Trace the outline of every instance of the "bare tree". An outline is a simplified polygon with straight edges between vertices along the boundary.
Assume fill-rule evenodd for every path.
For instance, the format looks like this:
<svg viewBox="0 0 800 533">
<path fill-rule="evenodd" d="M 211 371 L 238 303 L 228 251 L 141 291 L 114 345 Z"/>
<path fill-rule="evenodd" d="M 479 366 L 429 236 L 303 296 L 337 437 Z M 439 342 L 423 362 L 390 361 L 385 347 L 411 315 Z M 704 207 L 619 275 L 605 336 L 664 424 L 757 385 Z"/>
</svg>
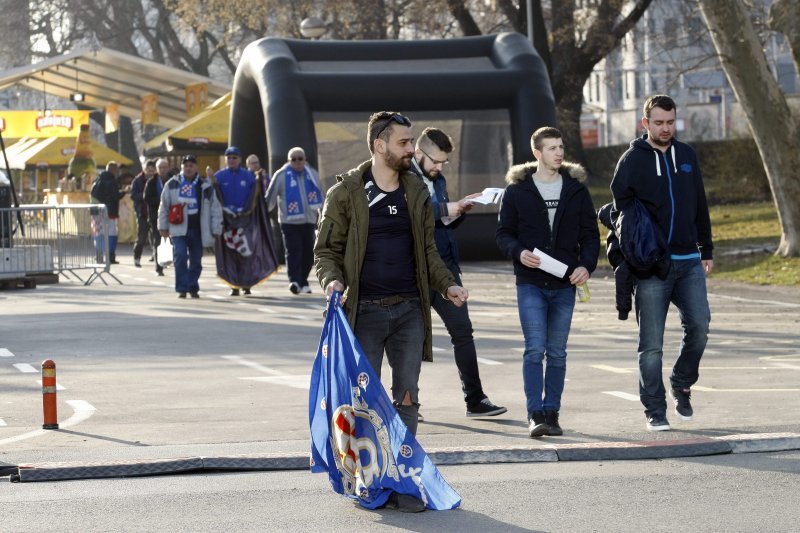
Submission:
<svg viewBox="0 0 800 533">
<path fill-rule="evenodd" d="M 800 120 L 794 115 L 770 70 L 760 41 L 751 21 L 749 10 L 742 0 L 700 0 L 701 11 L 711 32 L 712 38 L 731 86 L 746 116 L 752 133 L 761 156 L 777 210 L 782 232 L 777 254 L 787 256 L 800 256 L 800 151 L 796 145 L 800 136 Z"/>
<path fill-rule="evenodd" d="M 559 126 L 564 136 L 564 143 L 571 157 L 586 165 L 586 160 L 580 136 L 580 118 L 583 100 L 583 87 L 597 64 L 619 45 L 625 34 L 632 29 L 653 0 L 599 0 L 578 9 L 575 0 L 565 0 L 551 4 L 551 9 L 545 10 L 542 0 L 532 0 L 534 45 L 547 66 L 555 100 Z M 465 35 L 474 35 L 482 30 L 472 13 L 479 7 L 468 0 L 445 0 L 448 8 L 458 22 Z M 496 0 L 499 11 L 503 13 L 512 29 L 527 34 L 527 0 Z"/>
</svg>

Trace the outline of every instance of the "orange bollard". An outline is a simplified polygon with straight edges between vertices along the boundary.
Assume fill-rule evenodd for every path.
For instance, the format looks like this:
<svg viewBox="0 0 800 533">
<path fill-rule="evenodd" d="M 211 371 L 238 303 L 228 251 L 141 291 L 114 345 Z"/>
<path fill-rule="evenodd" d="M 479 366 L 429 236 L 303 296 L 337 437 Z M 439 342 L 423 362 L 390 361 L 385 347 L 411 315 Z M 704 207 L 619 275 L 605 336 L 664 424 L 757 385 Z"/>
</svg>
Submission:
<svg viewBox="0 0 800 533">
<path fill-rule="evenodd" d="M 56 366 L 54 361 L 50 360 L 46 360 L 41 364 L 42 372 L 42 384 L 43 406 L 44 420 L 43 429 L 58 429 L 59 427 L 57 420 L 57 403 L 56 380 Z"/>
</svg>

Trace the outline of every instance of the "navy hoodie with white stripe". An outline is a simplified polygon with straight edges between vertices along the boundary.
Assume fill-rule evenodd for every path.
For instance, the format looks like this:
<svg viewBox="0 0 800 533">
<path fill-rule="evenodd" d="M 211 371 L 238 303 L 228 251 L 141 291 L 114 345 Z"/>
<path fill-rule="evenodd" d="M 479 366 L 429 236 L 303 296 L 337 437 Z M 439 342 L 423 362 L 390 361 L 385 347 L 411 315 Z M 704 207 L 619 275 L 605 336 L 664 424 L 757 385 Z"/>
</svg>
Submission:
<svg viewBox="0 0 800 533">
<path fill-rule="evenodd" d="M 709 211 L 702 178 L 695 151 L 689 145 L 673 139 L 667 151 L 663 152 L 652 147 L 649 143 L 646 135 L 631 142 L 630 148 L 623 154 L 618 163 L 611 184 L 611 189 L 616 210 L 623 209 L 636 198 L 644 204 L 667 240 L 672 259 L 680 259 L 690 257 L 699 253 L 702 260 L 710 260 L 713 256 L 713 246 Z"/>
</svg>

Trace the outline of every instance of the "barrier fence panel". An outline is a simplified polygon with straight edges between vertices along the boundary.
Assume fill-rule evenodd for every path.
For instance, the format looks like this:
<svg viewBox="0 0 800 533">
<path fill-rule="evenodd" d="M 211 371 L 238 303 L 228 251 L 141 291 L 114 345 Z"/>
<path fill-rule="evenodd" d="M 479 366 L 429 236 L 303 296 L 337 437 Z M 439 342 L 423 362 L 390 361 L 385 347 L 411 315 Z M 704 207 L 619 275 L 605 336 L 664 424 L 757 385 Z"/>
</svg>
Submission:
<svg viewBox="0 0 800 533">
<path fill-rule="evenodd" d="M 2 253 L 0 268 L 0 279 L 22 278 L 32 275 L 57 272 L 68 279 L 75 278 L 86 286 L 99 278 L 106 286 L 105 274 L 122 284 L 110 271 L 111 264 L 109 254 L 104 252 L 109 249 L 108 220 L 105 206 L 101 204 L 75 204 L 71 205 L 22 205 L 16 208 L 0 208 L 0 241 Z"/>
</svg>

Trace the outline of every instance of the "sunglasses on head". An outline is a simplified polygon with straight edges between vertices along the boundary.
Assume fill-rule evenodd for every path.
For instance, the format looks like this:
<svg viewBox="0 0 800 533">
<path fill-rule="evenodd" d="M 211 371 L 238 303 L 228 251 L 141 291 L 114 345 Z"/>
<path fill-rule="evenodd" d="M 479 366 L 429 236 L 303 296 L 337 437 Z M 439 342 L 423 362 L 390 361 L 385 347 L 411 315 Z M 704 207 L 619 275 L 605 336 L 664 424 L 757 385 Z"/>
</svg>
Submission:
<svg viewBox="0 0 800 533">
<path fill-rule="evenodd" d="M 392 122 L 396 122 L 397 124 L 410 127 L 412 122 L 406 116 L 399 114 L 395 114 L 385 118 L 386 122 L 384 124 L 377 132 L 375 136 L 376 140 L 383 133 Z"/>
</svg>

